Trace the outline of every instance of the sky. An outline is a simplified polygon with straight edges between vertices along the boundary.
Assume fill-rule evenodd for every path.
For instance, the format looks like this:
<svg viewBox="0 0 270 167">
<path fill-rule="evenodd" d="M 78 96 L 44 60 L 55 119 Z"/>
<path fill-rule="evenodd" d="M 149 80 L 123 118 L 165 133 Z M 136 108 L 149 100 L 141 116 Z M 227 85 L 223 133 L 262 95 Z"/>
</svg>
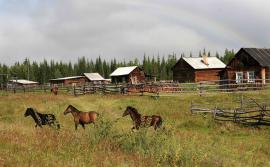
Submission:
<svg viewBox="0 0 270 167">
<path fill-rule="evenodd" d="M 210 50 L 213 55 L 216 52 L 223 54 L 226 48 L 237 51 L 242 47 L 252 47 L 269 48 L 270 42 L 270 12 L 269 8 L 270 4 L 270 0 L 135 0 L 23 0 L 0 0 L 0 63 L 11 64 L 17 61 L 23 61 L 26 57 L 33 61 L 41 61 L 44 59 L 62 61 L 74 61 L 83 56 L 94 59 L 99 56 L 103 59 L 110 60 L 114 58 L 128 61 L 137 58 L 141 60 L 144 54 L 151 56 L 155 55 L 166 56 L 174 52 L 179 58 L 181 53 L 189 55 L 191 51 L 195 57 L 201 49 Z"/>
</svg>

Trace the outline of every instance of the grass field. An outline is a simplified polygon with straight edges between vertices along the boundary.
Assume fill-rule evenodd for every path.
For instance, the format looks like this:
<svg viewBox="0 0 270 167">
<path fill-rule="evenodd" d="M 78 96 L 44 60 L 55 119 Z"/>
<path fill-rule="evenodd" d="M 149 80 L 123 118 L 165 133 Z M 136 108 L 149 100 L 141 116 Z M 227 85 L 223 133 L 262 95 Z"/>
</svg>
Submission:
<svg viewBox="0 0 270 167">
<path fill-rule="evenodd" d="M 55 96 L 44 93 L 22 93 L 14 94 L 0 93 L 0 166 L 149 166 L 253 166 L 270 166 L 270 132 L 268 127 L 259 128 L 245 127 L 231 123 L 215 123 L 210 115 L 192 115 L 189 110 L 191 100 L 195 100 L 203 102 L 209 102 L 220 105 L 224 102 L 230 101 L 232 105 L 237 105 L 234 100 L 239 99 L 242 94 L 223 94 L 209 95 L 205 97 L 200 97 L 196 94 L 183 94 L 173 97 L 162 97 L 156 100 L 148 96 L 121 96 L 113 95 L 109 96 L 91 95 L 75 97 L 68 95 L 63 95 Z M 126 117 L 122 118 L 121 116 L 127 105 L 135 106 L 143 115 L 157 114 L 161 115 L 164 121 L 161 129 L 155 132 L 152 128 L 131 132 L 132 123 L 130 117 Z M 63 112 L 69 104 L 76 106 L 79 110 L 86 111 L 95 110 L 101 114 L 95 129 L 92 124 L 87 126 L 85 131 L 80 126 L 77 132 L 74 129 L 73 117 L 70 115 L 63 116 Z M 54 113 L 59 120 L 62 126 L 61 130 L 56 130 L 48 127 L 40 128 L 35 128 L 33 120 L 29 117 L 25 118 L 23 115 L 27 107 L 36 107 L 41 113 Z M 249 97 L 270 98 L 270 91 L 264 92 L 246 93 Z"/>
</svg>

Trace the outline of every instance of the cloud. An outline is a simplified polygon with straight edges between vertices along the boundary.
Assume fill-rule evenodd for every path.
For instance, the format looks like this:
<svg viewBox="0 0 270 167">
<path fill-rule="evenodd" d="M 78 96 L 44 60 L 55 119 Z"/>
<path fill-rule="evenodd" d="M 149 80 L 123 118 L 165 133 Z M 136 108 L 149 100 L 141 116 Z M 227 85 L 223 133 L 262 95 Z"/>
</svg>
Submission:
<svg viewBox="0 0 270 167">
<path fill-rule="evenodd" d="M 103 58 L 108 60 L 113 58 L 129 60 L 135 57 L 142 58 L 144 53 L 151 56 L 154 54 L 166 55 L 173 52 L 179 55 L 184 51 L 187 55 L 191 51 L 195 53 L 204 48 L 221 52 L 226 48 L 237 49 L 241 47 L 266 47 L 270 45 L 269 37 L 269 33 L 270 24 L 267 17 L 270 13 L 267 8 L 270 4 L 267 0 L 254 1 L 250 0 L 231 1 L 233 0 L 221 1 L 209 0 L 201 1 L 197 0 L 193 1 L 184 0 L 184 1 L 169 0 L 165 1 L 158 0 L 154 2 L 145 0 L 132 1 L 118 0 L 108 0 L 74 1 L 70 0 L 60 1 L 50 0 L 46 1 L 24 0 L 24 3 L 18 0 L 0 1 L 0 54 L 1 62 L 10 64 L 15 61 L 22 60 L 26 57 L 38 61 L 45 59 L 53 59 L 65 61 L 72 60 L 76 60 L 78 57 L 85 56 L 89 58 L 95 58 L 100 55 Z"/>
</svg>

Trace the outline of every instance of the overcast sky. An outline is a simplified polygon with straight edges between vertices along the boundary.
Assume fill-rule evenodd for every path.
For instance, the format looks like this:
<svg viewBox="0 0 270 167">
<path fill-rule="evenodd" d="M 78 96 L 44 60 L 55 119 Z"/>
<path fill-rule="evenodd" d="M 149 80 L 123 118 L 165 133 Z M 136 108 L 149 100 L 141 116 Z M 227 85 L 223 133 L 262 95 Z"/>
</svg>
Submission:
<svg viewBox="0 0 270 167">
<path fill-rule="evenodd" d="M 213 52 L 219 51 L 222 54 L 225 48 L 233 49 L 237 50 L 241 47 L 269 47 L 270 43 L 270 12 L 269 8 L 270 4 L 270 0 L 0 0 L 0 53 L 1 63 L 5 63 L 12 64 L 16 61 L 21 61 L 27 57 L 32 61 L 34 60 L 39 61 L 45 58 L 66 61 L 71 60 L 75 60 L 79 57 L 95 58 L 100 55 L 103 58 L 109 60 L 114 57 L 120 60 L 130 60 L 136 57 L 141 59 L 145 53 L 150 56 L 159 54 L 160 56 L 175 52 L 178 56 L 183 52 L 187 54 L 192 51 L 194 55 L 204 48 Z"/>
</svg>

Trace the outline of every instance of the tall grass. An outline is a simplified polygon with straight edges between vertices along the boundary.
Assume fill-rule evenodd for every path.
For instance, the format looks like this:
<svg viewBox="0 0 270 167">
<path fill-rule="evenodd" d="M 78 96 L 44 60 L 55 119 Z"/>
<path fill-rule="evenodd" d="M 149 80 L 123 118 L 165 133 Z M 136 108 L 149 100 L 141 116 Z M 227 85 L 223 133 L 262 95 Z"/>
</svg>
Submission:
<svg viewBox="0 0 270 167">
<path fill-rule="evenodd" d="M 189 110 L 191 99 L 204 103 L 208 102 L 221 105 L 225 101 L 230 101 L 232 105 L 237 105 L 235 101 L 240 98 L 241 94 L 225 95 L 213 95 L 205 97 L 199 97 L 198 95 L 186 94 L 175 97 L 161 97 L 158 101 L 148 97 L 130 96 L 101 96 L 97 95 L 76 97 L 65 95 L 54 96 L 45 93 L 41 94 L 35 93 L 29 94 L 4 94 L 0 96 L 0 165 L 3 166 L 270 166 L 269 139 L 269 131 L 268 127 L 259 129 L 239 126 L 232 123 L 215 123 L 210 115 L 192 115 Z M 156 114 L 161 115 L 164 121 L 161 129 L 155 131 L 151 128 L 143 128 L 134 132 L 131 131 L 132 123 L 130 117 L 121 117 L 124 110 L 127 105 L 135 106 L 144 115 Z M 81 126 L 76 132 L 74 126 L 72 115 L 63 116 L 63 112 L 69 103 L 84 111 L 94 110 L 101 113 L 95 128 L 93 125 L 87 125 L 84 131 Z M 33 120 L 23 117 L 25 109 L 30 106 L 35 107 L 41 112 L 54 113 L 62 126 L 61 130 L 56 130 L 48 127 L 40 128 L 35 128 Z M 249 96 L 269 98 L 269 92 L 261 92 L 258 94 L 248 93 Z"/>
</svg>

